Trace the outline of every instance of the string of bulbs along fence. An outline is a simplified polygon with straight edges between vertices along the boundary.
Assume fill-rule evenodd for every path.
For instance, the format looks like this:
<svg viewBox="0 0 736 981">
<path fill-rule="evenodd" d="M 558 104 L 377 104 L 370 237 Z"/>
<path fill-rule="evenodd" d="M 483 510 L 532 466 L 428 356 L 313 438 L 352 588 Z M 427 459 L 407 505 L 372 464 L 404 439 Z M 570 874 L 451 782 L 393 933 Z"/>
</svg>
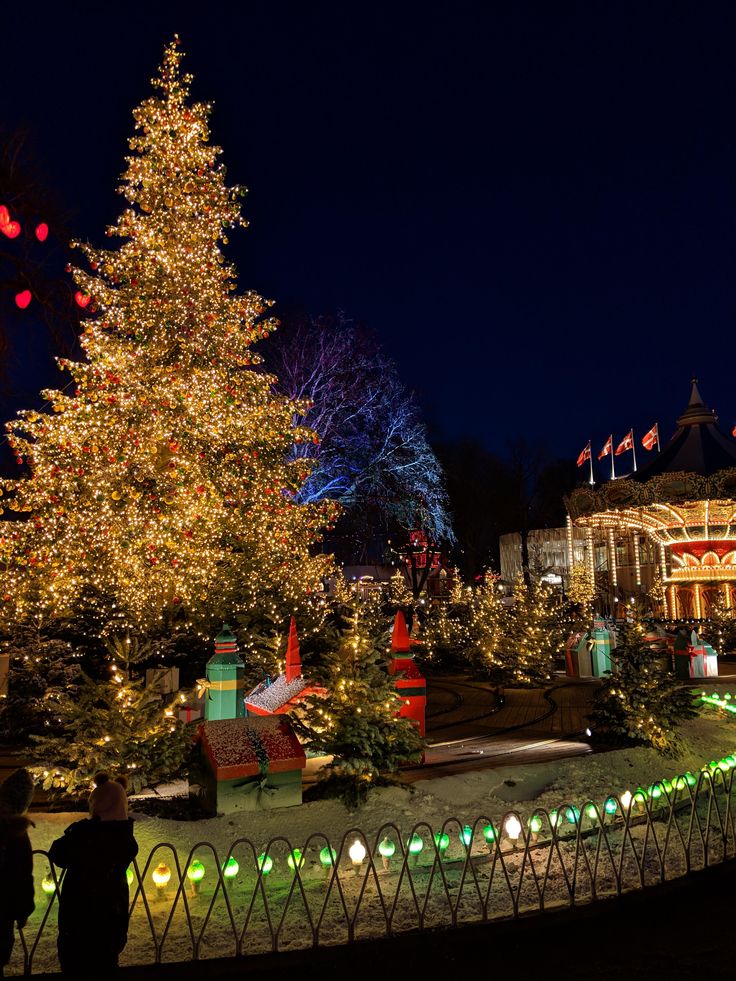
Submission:
<svg viewBox="0 0 736 981">
<path fill-rule="evenodd" d="M 285 862 L 289 878 L 304 877 L 315 863 L 307 864 L 307 854 L 314 841 L 327 843 L 317 851 L 317 858 L 329 885 L 345 854 L 357 877 L 367 870 L 377 873 L 404 872 L 407 867 L 431 872 L 437 862 L 460 863 L 470 860 L 489 861 L 496 850 L 509 857 L 520 850 L 520 839 L 526 849 L 550 846 L 554 843 L 594 834 L 604 824 L 611 829 L 633 825 L 657 817 L 668 810 L 693 804 L 703 785 L 725 778 L 736 766 L 736 753 L 703 765 L 697 776 L 691 771 L 616 795 L 609 795 L 600 807 L 590 800 L 581 807 L 569 804 L 549 810 L 538 808 L 525 822 L 518 812 L 509 812 L 497 823 L 479 816 L 472 826 L 455 817 L 447 819 L 436 833 L 425 823 L 419 823 L 405 840 L 395 824 L 384 825 L 378 833 L 373 850 L 367 847 L 368 837 L 356 828 L 346 833 L 337 851 L 322 833 L 312 834 L 302 849 L 293 848 L 286 838 L 273 839 L 259 855 L 249 839 L 241 838 L 232 843 L 227 859 L 210 869 L 195 853 L 205 846 L 216 856 L 213 845 L 202 843 L 190 851 L 182 873 L 175 847 L 169 843 L 160 843 L 153 848 L 141 873 L 136 862 L 127 869 L 128 886 L 137 885 L 133 905 L 150 871 L 156 896 L 163 897 L 173 877 L 178 895 L 188 884 L 191 897 L 199 895 L 203 880 L 214 872 L 215 891 L 221 886 L 230 891 L 241 873 L 253 870 L 261 884 L 274 870 L 283 872 L 283 864 L 273 850 L 280 842 L 287 847 Z M 53 899 L 63 878 L 51 868 L 40 884 L 49 900 Z M 161 849 L 169 849 L 175 857 L 176 875 L 164 860 L 152 867 L 154 855 Z M 251 851 L 253 860 L 250 864 L 237 860 L 232 852 L 240 844 Z M 451 853 L 452 838 L 447 828 L 457 826 L 457 848 Z M 480 838 L 486 847 L 483 852 L 473 851 Z M 380 858 L 380 868 L 371 857 Z"/>
</svg>

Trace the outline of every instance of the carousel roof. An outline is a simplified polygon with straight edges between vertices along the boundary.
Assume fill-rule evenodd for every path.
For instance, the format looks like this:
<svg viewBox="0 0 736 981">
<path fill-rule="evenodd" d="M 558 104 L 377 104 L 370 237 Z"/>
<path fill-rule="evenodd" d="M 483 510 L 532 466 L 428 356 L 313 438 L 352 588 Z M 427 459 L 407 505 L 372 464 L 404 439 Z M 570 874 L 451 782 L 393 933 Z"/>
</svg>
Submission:
<svg viewBox="0 0 736 981">
<path fill-rule="evenodd" d="M 714 412 L 704 404 L 697 386 L 697 379 L 693 379 L 690 399 L 687 407 L 677 421 L 677 431 L 654 460 L 631 475 L 629 479 L 644 483 L 654 477 L 670 473 L 691 473 L 707 476 L 736 467 L 736 441 L 725 435 L 719 430 Z"/>
</svg>

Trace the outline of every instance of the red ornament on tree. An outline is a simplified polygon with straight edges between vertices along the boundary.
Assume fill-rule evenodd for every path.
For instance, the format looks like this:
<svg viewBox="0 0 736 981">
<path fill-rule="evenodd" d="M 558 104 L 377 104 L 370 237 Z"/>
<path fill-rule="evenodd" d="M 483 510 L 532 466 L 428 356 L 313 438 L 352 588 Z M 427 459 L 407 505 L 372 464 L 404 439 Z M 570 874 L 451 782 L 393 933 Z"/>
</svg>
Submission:
<svg viewBox="0 0 736 981">
<path fill-rule="evenodd" d="M 10 223 L 10 215 L 7 207 L 1 204 L 0 209 L 0 228 L 2 228 Z"/>
<path fill-rule="evenodd" d="M 48 225 L 42 222 L 37 225 L 35 232 L 36 237 L 39 242 L 43 242 L 47 239 L 49 231 Z"/>
<path fill-rule="evenodd" d="M 9 238 L 13 239 L 17 237 L 21 230 L 20 224 L 16 221 L 11 221 L 4 225 L 0 225 L 0 230 Z"/>
<path fill-rule="evenodd" d="M 91 300 L 91 296 L 82 292 L 83 291 L 77 291 L 74 298 L 77 305 L 83 309 L 87 307 Z"/>
<path fill-rule="evenodd" d="M 26 289 L 16 294 L 15 298 L 15 302 L 18 308 L 23 310 L 28 307 L 32 299 L 31 291 Z"/>
</svg>

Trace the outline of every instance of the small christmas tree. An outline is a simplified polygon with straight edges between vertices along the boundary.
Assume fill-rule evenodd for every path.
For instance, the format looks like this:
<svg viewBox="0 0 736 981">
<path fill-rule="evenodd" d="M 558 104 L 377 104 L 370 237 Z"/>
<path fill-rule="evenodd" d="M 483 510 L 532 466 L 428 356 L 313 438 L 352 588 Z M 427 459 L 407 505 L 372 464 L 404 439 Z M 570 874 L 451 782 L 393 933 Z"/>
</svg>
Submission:
<svg viewBox="0 0 736 981">
<path fill-rule="evenodd" d="M 177 775 L 183 766 L 192 739 L 178 718 L 175 706 L 165 702 L 158 683 L 146 687 L 142 679 L 133 677 L 133 668 L 152 656 L 149 647 L 127 638 L 109 640 L 107 647 L 110 662 L 109 677 L 99 682 L 84 674 L 74 694 L 62 689 L 51 689 L 45 698 L 54 715 L 56 735 L 36 738 L 35 758 L 45 762 L 34 767 L 34 773 L 42 781 L 44 789 L 54 789 L 70 795 L 77 795 L 88 789 L 95 773 L 101 770 L 114 774 L 125 774 L 132 792 Z"/>
<path fill-rule="evenodd" d="M 515 582 L 510 598 L 502 597 L 495 581 L 490 580 L 476 592 L 473 602 L 470 629 L 476 651 L 480 657 L 480 665 L 497 684 L 513 686 L 546 685 L 551 680 L 556 656 L 561 648 L 570 624 L 565 610 L 546 583 L 536 582 L 526 585 L 521 578 Z"/>
<path fill-rule="evenodd" d="M 361 597 L 355 593 L 349 594 L 344 583 L 339 589 L 339 609 L 335 624 L 337 642 L 333 650 L 324 657 L 321 668 L 315 672 L 316 679 L 328 692 L 326 697 L 311 699 L 299 725 L 312 750 L 335 757 L 321 775 L 350 803 L 359 803 L 382 774 L 394 772 L 401 763 L 418 759 L 421 753 L 422 741 L 413 723 L 397 716 L 402 702 L 387 671 L 388 626 L 381 609 L 381 598 L 373 594 Z"/>
<path fill-rule="evenodd" d="M 19 461 L 29 464 L 30 476 L 0 481 L 7 507 L 18 515 L 0 538 L 0 600 L 7 618 L 21 620 L 32 614 L 74 614 L 84 591 L 96 590 L 106 622 L 104 633 L 165 631 L 173 620 L 206 629 L 223 616 L 265 609 L 286 615 L 306 601 L 330 569 L 330 560 L 312 550 L 335 510 L 331 504 L 299 505 L 296 494 L 309 475 L 310 462 L 289 455 L 294 444 L 318 438 L 309 430 L 292 424 L 308 410 L 274 393 L 274 378 L 254 368 L 261 361 L 251 346 L 278 326 L 267 314 L 270 303 L 253 292 L 236 295 L 235 270 L 220 251 L 231 229 L 244 224 L 240 211 L 241 187 L 227 187 L 219 149 L 210 142 L 208 105 L 189 101 L 190 76 L 180 73 L 181 54 L 177 41 L 167 46 L 153 95 L 135 110 L 136 129 L 120 189 L 127 206 L 108 234 L 122 240 L 116 249 L 80 246 L 87 262 L 73 273 L 89 315 L 81 341 L 87 361 L 59 360 L 73 381 L 62 390 L 44 392 L 53 412 L 24 411 L 8 427 L 8 440 Z"/>
<path fill-rule="evenodd" d="M 631 622 L 624 625 L 618 645 L 610 654 L 615 666 L 615 672 L 605 677 L 596 694 L 590 724 L 597 737 L 610 741 L 651 746 L 666 755 L 674 755 L 678 747 L 677 728 L 684 721 L 697 715 L 691 692 L 687 687 L 682 687 L 670 670 L 669 658 L 645 639 L 647 625 L 636 613 Z"/>
<path fill-rule="evenodd" d="M 592 617 L 593 603 L 595 596 L 595 589 L 594 578 L 587 564 L 581 563 L 573 566 L 569 579 L 567 589 L 567 597 L 571 604 L 577 607 L 580 621 L 584 624 L 588 624 Z"/>
</svg>

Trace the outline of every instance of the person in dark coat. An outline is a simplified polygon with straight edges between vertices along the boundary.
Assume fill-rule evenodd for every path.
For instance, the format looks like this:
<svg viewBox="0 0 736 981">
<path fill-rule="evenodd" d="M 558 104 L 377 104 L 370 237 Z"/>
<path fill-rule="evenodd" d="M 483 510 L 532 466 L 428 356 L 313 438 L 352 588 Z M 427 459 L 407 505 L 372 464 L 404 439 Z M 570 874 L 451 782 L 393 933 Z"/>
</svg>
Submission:
<svg viewBox="0 0 736 981">
<path fill-rule="evenodd" d="M 0 787 L 0 975 L 4 974 L 4 968 L 9 962 L 14 944 L 14 927 L 16 922 L 21 930 L 34 909 L 33 858 L 28 828 L 33 825 L 27 814 L 33 795 L 34 784 L 30 772 L 20 768 L 10 775 Z"/>
<path fill-rule="evenodd" d="M 60 891 L 58 922 L 58 952 L 62 973 L 84 981 L 111 978 L 117 970 L 118 958 L 127 941 L 129 895 L 125 871 L 137 854 L 138 846 L 134 837 L 132 820 L 128 819 L 125 788 L 117 781 L 107 780 L 97 785 L 90 797 L 91 818 L 74 823 L 50 846 L 49 857 L 54 864 L 66 870 Z"/>
</svg>

